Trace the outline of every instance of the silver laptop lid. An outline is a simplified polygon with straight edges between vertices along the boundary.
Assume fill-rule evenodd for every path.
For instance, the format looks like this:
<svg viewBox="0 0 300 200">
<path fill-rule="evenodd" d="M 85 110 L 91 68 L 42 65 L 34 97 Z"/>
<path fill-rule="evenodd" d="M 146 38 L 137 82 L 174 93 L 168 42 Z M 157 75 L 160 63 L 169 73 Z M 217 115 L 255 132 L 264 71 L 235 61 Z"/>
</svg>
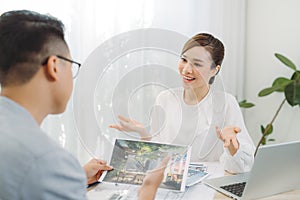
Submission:
<svg viewBox="0 0 300 200">
<path fill-rule="evenodd" d="M 300 188 L 300 140 L 295 142 L 291 142 L 264 146 L 260 147 L 259 151 L 257 155 L 243 194 L 242 199 L 252 199 L 260 197 L 267 196 L 291 190 Z"/>
</svg>

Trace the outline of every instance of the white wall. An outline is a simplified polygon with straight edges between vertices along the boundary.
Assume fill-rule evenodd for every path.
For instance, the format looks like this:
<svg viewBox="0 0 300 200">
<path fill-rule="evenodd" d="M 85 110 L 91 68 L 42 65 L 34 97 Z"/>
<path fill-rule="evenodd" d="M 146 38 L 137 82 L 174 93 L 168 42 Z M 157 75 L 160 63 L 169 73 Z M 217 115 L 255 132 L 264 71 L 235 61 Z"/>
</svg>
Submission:
<svg viewBox="0 0 300 200">
<path fill-rule="evenodd" d="M 245 98 L 255 103 L 255 107 L 245 110 L 245 116 L 246 124 L 253 139 L 257 143 L 261 135 L 260 130 L 260 125 L 269 123 L 274 115 L 279 105 L 283 99 L 283 93 L 274 93 L 265 97 L 258 97 L 258 92 L 262 89 L 271 86 L 274 79 L 280 76 L 290 77 L 292 73 L 290 69 L 281 64 L 274 55 L 274 53 L 280 53 L 286 56 L 292 60 L 300 71 L 300 28 L 299 24 L 300 14 L 300 0 L 247 0 L 246 44 L 245 83 Z M 274 130 L 271 137 L 276 139 L 275 143 L 294 140 L 300 140 L 300 107 L 291 107 L 286 103 L 279 115 L 274 124 Z"/>
</svg>

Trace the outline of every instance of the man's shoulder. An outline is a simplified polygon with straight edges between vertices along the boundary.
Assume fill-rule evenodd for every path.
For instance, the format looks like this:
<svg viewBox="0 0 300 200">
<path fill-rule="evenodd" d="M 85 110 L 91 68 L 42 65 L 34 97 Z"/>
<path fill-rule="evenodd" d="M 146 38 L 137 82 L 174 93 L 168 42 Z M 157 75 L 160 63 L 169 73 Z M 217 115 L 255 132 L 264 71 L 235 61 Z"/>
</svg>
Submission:
<svg viewBox="0 0 300 200">
<path fill-rule="evenodd" d="M 12 153 L 17 155 L 19 154 L 28 157 L 39 157 L 50 152 L 60 151 L 64 152 L 64 150 L 45 133 L 38 127 L 34 128 L 35 127 L 17 126 L 12 124 L 4 130 L 2 132 L 0 135 L 1 141 L 0 139 L 1 146 L 3 145 L 8 150 Z M 0 123 L 0 127 L 2 127 L 2 123 Z"/>
<path fill-rule="evenodd" d="M 86 187 L 86 176 L 83 169 L 75 157 L 65 150 L 58 147 L 50 148 L 50 151 L 45 151 L 43 156 L 40 153 L 39 157 L 35 157 L 34 162 L 28 170 L 28 173 L 24 179 L 26 183 L 33 184 L 30 186 L 24 185 L 24 190 L 29 191 L 31 187 L 35 188 L 40 191 L 36 195 L 41 195 L 46 198 L 52 199 L 54 197 L 60 196 L 64 199 L 85 199 Z M 30 193 L 27 195 L 31 196 L 33 194 Z M 39 177 L 38 181 L 36 177 Z"/>
<path fill-rule="evenodd" d="M 7 165 L 7 170 L 19 170 L 20 166 L 24 169 L 31 166 L 35 164 L 39 164 L 40 166 L 45 165 L 53 164 L 61 162 L 65 163 L 71 160 L 73 163 L 75 159 L 71 154 L 61 147 L 42 131 L 39 129 L 25 129 L 21 132 L 14 132 L 13 133 L 14 129 L 10 129 L 10 131 L 5 131 L 0 134 L 0 153 L 2 160 L 0 166 Z M 9 166 L 14 166 L 13 168 L 9 168 Z M 49 162 L 46 160 L 50 160 Z"/>
<path fill-rule="evenodd" d="M 0 165 L 1 174 L 0 175 L 0 185 L 5 185 L 5 187 L 0 190 L 2 194 L 5 190 L 8 196 L 14 195 L 15 191 L 22 191 L 22 194 L 17 195 L 50 195 L 67 191 L 71 188 L 84 191 L 78 194 L 84 194 L 85 184 L 85 176 L 84 172 L 76 158 L 53 141 L 44 133 L 40 129 L 29 133 L 24 129 L 23 135 L 16 139 L 0 133 L 0 154 L 2 159 Z M 34 196 L 37 198 L 43 198 L 46 196 Z M 30 188 L 34 188 L 35 192 L 31 191 Z M 10 188 L 4 188 L 8 186 Z"/>
</svg>

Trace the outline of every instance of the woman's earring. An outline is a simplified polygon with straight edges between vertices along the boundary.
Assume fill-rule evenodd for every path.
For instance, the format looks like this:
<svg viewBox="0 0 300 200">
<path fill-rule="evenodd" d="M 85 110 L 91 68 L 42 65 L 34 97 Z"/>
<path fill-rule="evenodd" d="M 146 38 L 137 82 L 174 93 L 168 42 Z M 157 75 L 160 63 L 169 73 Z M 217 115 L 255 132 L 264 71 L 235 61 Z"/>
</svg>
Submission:
<svg viewBox="0 0 300 200">
<path fill-rule="evenodd" d="M 218 65 L 216 68 L 217 72 L 215 73 L 218 74 L 220 70 L 220 66 Z"/>
</svg>

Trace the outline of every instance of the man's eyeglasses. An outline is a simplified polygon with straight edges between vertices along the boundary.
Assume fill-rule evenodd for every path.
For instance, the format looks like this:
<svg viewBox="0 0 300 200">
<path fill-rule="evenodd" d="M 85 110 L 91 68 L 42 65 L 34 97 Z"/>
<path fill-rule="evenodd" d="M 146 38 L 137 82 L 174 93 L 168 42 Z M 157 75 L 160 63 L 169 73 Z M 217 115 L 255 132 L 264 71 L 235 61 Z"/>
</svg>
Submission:
<svg viewBox="0 0 300 200">
<path fill-rule="evenodd" d="M 56 57 L 69 62 L 72 63 L 72 71 L 73 79 L 76 78 L 79 72 L 80 66 L 81 68 L 81 64 L 77 62 L 72 60 L 59 55 L 56 55 Z"/>
</svg>

